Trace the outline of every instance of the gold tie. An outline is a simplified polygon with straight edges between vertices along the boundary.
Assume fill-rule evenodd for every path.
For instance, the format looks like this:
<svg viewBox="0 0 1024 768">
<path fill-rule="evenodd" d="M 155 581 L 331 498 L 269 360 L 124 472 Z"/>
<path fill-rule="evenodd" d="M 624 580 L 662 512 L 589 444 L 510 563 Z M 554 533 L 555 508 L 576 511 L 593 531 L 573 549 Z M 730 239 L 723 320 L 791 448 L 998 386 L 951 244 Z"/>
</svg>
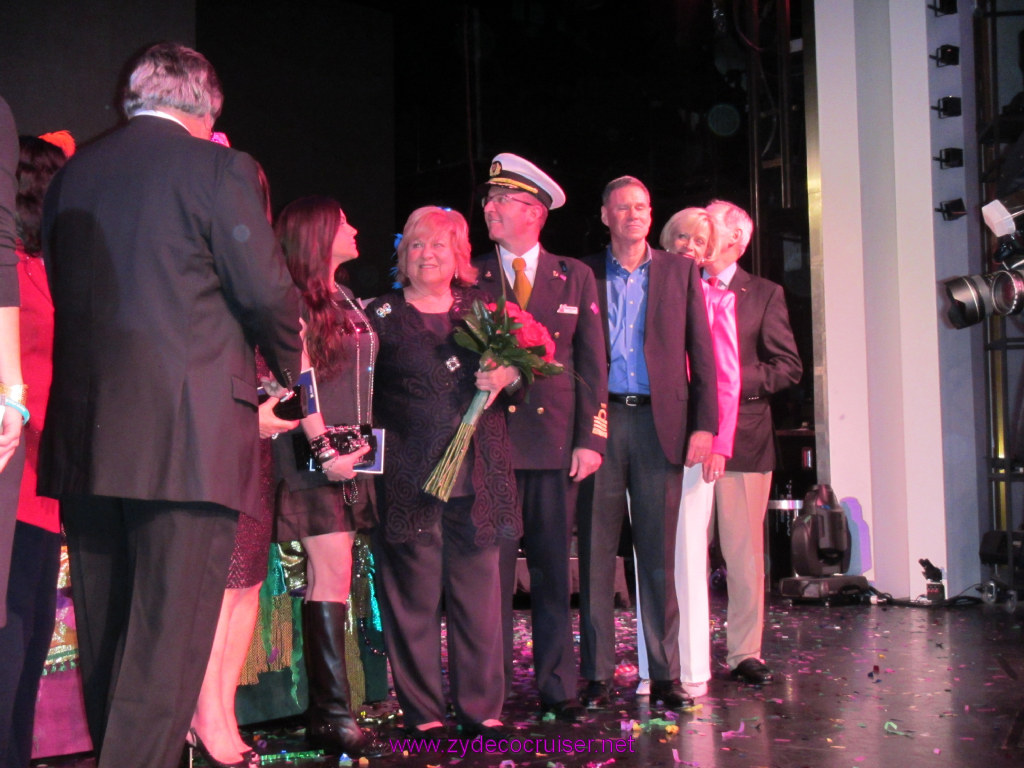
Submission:
<svg viewBox="0 0 1024 768">
<path fill-rule="evenodd" d="M 528 278 L 525 273 L 526 262 L 522 257 L 517 257 L 512 260 L 512 265 L 515 275 L 513 289 L 517 302 L 521 308 L 525 308 L 529 300 L 532 288 Z"/>
</svg>

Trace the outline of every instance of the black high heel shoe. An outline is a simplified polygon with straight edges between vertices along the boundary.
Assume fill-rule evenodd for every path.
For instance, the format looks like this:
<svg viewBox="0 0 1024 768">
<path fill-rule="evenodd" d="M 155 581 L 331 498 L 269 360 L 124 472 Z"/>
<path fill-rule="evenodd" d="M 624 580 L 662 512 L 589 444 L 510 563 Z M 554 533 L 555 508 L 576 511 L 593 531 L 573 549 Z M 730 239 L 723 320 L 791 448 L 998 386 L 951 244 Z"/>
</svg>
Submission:
<svg viewBox="0 0 1024 768">
<path fill-rule="evenodd" d="M 225 763 L 218 760 L 212 756 L 198 735 L 195 729 L 190 727 L 189 732 L 190 739 L 186 739 L 186 743 L 190 746 L 198 750 L 206 762 L 213 768 L 250 768 L 250 766 L 257 764 L 253 758 L 248 753 L 241 755 L 238 761 L 230 763 Z M 259 757 L 253 751 L 253 755 L 257 758 Z"/>
</svg>

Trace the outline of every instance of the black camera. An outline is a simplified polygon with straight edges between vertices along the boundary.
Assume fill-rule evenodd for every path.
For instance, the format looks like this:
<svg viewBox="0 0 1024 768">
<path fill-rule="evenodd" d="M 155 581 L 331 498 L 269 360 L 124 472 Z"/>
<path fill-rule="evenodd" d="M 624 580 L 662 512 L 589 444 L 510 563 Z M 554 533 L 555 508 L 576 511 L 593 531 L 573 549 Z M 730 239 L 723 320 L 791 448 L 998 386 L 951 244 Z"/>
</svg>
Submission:
<svg viewBox="0 0 1024 768">
<path fill-rule="evenodd" d="M 1003 199 L 997 199 L 981 207 L 985 223 L 998 238 L 996 250 L 992 258 L 1003 267 L 991 273 L 963 276 L 944 281 L 946 291 L 951 303 L 947 316 L 954 328 L 964 328 L 980 322 L 990 315 L 1014 315 L 1024 310 L 1024 233 L 1018 227 L 1018 218 L 1024 228 L 1024 191 L 1019 191 Z"/>
</svg>

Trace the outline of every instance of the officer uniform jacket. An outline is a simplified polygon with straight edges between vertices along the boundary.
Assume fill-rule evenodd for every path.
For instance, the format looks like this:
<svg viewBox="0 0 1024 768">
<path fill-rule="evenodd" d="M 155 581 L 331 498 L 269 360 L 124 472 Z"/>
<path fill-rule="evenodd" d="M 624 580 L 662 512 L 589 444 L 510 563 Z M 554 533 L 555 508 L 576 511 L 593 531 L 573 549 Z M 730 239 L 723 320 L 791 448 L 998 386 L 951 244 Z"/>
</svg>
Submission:
<svg viewBox="0 0 1024 768">
<path fill-rule="evenodd" d="M 537 378 L 529 388 L 525 402 L 509 406 L 509 430 L 513 448 L 514 469 L 569 469 L 574 447 L 588 448 L 603 454 L 607 437 L 607 357 L 594 274 L 577 259 L 550 254 L 541 247 L 532 291 L 526 310 L 549 331 L 555 343 L 555 359 L 566 367 L 564 372 L 554 376 Z M 475 258 L 474 263 L 479 269 L 478 286 L 494 300 L 504 292 L 508 302 L 517 303 L 511 286 L 506 279 L 497 254 L 493 253 Z"/>
</svg>

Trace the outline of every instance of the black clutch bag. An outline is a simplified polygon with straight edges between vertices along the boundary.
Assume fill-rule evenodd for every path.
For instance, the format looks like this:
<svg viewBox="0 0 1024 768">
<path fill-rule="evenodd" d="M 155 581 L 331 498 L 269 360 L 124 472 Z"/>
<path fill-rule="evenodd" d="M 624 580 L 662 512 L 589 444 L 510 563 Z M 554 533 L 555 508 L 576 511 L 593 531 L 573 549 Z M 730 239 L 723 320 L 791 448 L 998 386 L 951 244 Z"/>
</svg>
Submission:
<svg viewBox="0 0 1024 768">
<path fill-rule="evenodd" d="M 327 427 L 326 432 L 333 447 L 341 454 L 349 454 L 369 445 L 371 449 L 365 455 L 362 461 L 355 465 L 355 468 L 374 465 L 376 457 L 377 440 L 369 424 L 361 425 L 343 425 Z"/>
<path fill-rule="evenodd" d="M 362 461 L 354 466 L 358 468 L 371 466 L 376 462 L 377 439 L 370 425 L 347 425 L 327 426 L 324 434 L 333 448 L 341 454 L 347 454 L 357 451 L 367 444 L 372 448 L 366 453 Z M 311 446 L 302 432 L 298 431 L 293 436 L 297 466 L 299 470 L 317 471 L 318 467 Z"/>
</svg>

